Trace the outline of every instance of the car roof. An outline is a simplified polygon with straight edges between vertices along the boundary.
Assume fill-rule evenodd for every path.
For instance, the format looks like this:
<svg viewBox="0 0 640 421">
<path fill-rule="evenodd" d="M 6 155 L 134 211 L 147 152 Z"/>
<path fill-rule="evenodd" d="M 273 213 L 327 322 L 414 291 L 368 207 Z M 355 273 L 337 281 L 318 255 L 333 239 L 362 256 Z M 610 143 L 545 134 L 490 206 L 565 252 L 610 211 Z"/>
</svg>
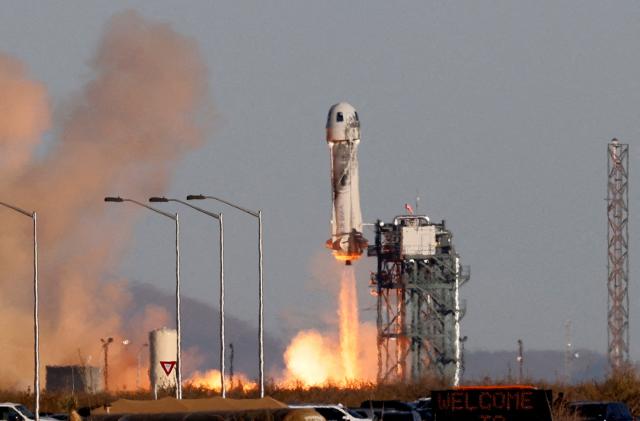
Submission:
<svg viewBox="0 0 640 421">
<path fill-rule="evenodd" d="M 459 390 L 463 391 L 468 390 L 501 390 L 508 389 L 531 390 L 537 390 L 537 387 L 530 385 L 514 384 L 516 385 L 471 385 L 459 386 L 452 388 L 455 390 Z"/>
<path fill-rule="evenodd" d="M 567 404 L 571 406 L 580 405 L 600 405 L 615 404 L 619 404 L 623 402 L 617 401 L 574 401 Z"/>
</svg>

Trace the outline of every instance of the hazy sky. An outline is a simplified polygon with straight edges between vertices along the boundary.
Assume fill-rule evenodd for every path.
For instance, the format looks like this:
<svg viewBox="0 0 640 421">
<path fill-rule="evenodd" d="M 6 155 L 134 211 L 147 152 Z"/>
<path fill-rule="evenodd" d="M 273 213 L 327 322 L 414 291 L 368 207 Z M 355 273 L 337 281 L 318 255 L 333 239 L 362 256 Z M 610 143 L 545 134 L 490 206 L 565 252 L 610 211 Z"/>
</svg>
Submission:
<svg viewBox="0 0 640 421">
<path fill-rule="evenodd" d="M 635 211 L 638 207 L 634 141 L 640 134 L 640 2 L 555 1 L 425 1 L 405 2 L 217 1 L 3 2 L 0 17 L 0 50 L 24 60 L 33 76 L 46 84 L 54 104 L 64 103 L 90 76 L 87 66 L 107 19 L 119 10 L 136 9 L 147 18 L 163 21 L 196 41 L 209 66 L 216 116 L 207 144 L 182 162 L 169 192 L 148 192 L 182 198 L 189 193 L 216 194 L 248 207 L 264 209 L 266 327 L 272 333 L 286 339 L 301 328 L 326 328 L 334 313 L 337 270 L 324 246 L 330 222 L 329 158 L 323 130 L 328 107 L 344 99 L 356 107 L 362 120 L 362 140 L 359 153 L 363 220 L 390 220 L 420 193 L 422 210 L 435 220 L 446 219 L 464 264 L 471 265 L 472 280 L 462 289 L 469 308 L 462 325 L 469 349 L 515 349 L 518 337 L 531 349 L 563 349 L 565 320 L 572 320 L 575 346 L 606 351 L 606 144 L 613 136 L 631 144 L 631 357 L 640 358 L 640 307 L 638 300 Z M 256 225 L 252 219 L 211 202 L 201 205 L 225 212 L 228 312 L 245 320 L 255 320 L 257 312 Z M 110 276 L 155 283 L 169 291 L 173 288 L 172 225 L 156 215 L 144 213 L 124 262 Z M 183 292 L 204 301 L 217 302 L 217 225 L 207 217 L 180 209 L 183 226 Z M 374 320 L 374 299 L 368 293 L 368 272 L 375 266 L 372 258 L 358 263 L 361 317 Z M 96 199 L 119 192 L 96 192 Z"/>
</svg>

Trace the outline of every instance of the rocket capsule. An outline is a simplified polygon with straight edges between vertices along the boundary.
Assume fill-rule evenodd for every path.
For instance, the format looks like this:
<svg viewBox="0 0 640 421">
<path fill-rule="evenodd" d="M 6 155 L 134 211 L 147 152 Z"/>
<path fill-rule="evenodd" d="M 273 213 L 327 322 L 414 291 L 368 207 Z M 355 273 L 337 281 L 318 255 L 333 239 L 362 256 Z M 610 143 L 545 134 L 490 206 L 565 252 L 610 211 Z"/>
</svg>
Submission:
<svg viewBox="0 0 640 421">
<path fill-rule="evenodd" d="M 330 149 L 332 200 L 331 238 L 327 242 L 327 247 L 333 250 L 333 254 L 338 260 L 346 261 L 348 265 L 359 258 L 368 245 L 367 241 L 362 234 L 362 219 L 359 198 L 357 148 L 360 141 L 360 123 L 358 114 L 354 107 L 347 103 L 343 102 L 331 106 L 328 114 L 326 128 L 326 139 Z"/>
<path fill-rule="evenodd" d="M 360 140 L 360 125 L 358 113 L 353 106 L 345 102 L 341 102 L 332 106 L 329 111 L 326 126 L 326 139 L 328 143 L 337 142 L 342 142 L 350 140 Z"/>
</svg>

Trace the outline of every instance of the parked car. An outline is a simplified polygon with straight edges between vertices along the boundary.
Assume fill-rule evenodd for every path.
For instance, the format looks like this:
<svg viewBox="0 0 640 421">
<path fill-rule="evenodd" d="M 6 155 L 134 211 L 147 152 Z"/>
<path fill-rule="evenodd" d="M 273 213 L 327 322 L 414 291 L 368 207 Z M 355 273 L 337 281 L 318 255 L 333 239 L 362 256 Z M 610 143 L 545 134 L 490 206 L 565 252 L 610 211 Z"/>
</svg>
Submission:
<svg viewBox="0 0 640 421">
<path fill-rule="evenodd" d="M 59 421 L 68 421 L 69 419 L 69 414 L 67 413 L 51 413 L 47 414 L 43 414 L 46 416 L 50 418 L 52 418 Z M 43 415 L 41 412 L 41 416 Z"/>
<path fill-rule="evenodd" d="M 433 421 L 433 415 L 431 397 L 421 398 L 415 401 L 409 402 L 407 403 L 419 414 L 422 421 Z"/>
<path fill-rule="evenodd" d="M 27 408 L 24 405 L 16 403 L 4 402 L 6 403 L 0 403 L 0 420 L 9 421 L 31 421 L 35 419 L 35 415 Z M 41 416 L 40 419 L 42 421 L 56 421 L 55 419 Z"/>
<path fill-rule="evenodd" d="M 369 418 L 367 411 L 361 408 L 349 408 L 349 410 L 352 414 L 353 413 L 362 418 Z"/>
<path fill-rule="evenodd" d="M 321 415 L 328 421 L 373 421 L 372 419 L 367 417 L 366 414 L 356 411 L 354 411 L 340 404 L 335 405 L 329 404 L 304 404 L 300 405 L 289 405 L 290 408 L 308 408 L 313 409 Z"/>
<path fill-rule="evenodd" d="M 421 421 L 421 417 L 415 409 L 408 403 L 397 400 L 368 400 L 362 402 L 359 409 L 366 411 L 370 418 L 377 420 L 392 421 Z"/>
<path fill-rule="evenodd" d="M 570 402 L 567 406 L 569 414 L 575 416 L 577 421 L 632 421 L 635 420 L 626 404 L 621 402 L 608 402 L 586 401 Z"/>
</svg>

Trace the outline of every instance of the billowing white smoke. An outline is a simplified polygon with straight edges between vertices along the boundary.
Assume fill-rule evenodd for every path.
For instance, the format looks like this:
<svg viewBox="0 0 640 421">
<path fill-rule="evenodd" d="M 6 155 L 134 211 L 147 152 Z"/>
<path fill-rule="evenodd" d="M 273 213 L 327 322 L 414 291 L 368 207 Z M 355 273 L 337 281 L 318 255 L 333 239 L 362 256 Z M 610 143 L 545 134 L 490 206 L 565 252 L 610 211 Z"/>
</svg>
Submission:
<svg viewBox="0 0 640 421">
<path fill-rule="evenodd" d="M 67 105 L 54 125 L 58 136 L 44 158 L 33 160 L 33 151 L 50 125 L 50 113 L 45 89 L 41 83 L 31 80 L 18 60 L 0 53 L 0 200 L 39 212 L 42 309 L 41 324 L 43 364 L 79 364 L 79 352 L 98 354 L 100 336 L 126 336 L 120 314 L 130 300 L 125 281 L 104 283 L 105 274 L 122 253 L 138 211 L 132 207 L 118 211 L 105 205 L 101 198 L 112 193 L 141 198 L 164 191 L 181 156 L 202 144 L 206 119 L 210 110 L 207 70 L 194 42 L 175 32 L 169 25 L 149 21 L 129 10 L 114 16 L 109 22 L 90 66 L 92 78 Z M 25 388 L 31 381 L 33 371 L 30 225 L 28 219 L 0 208 L 0 265 L 2 269 L 0 303 L 0 359 L 11 364 L 3 364 L 0 388 L 13 387 Z M 114 346 L 114 360 L 123 366 L 110 372 L 112 384 L 133 386 L 135 379 L 135 363 L 118 354 Z M 151 309 L 145 313 L 161 323 L 166 317 L 161 310 Z M 142 319 L 136 330 L 143 336 L 142 326 L 154 326 L 154 321 Z"/>
<path fill-rule="evenodd" d="M 10 57 L 0 53 L 0 114 L 0 174 L 3 178 L 14 175 L 26 166 L 39 139 L 44 130 L 48 128 L 50 120 L 45 88 L 42 84 L 29 79 L 24 68 L 20 62 Z"/>
</svg>

